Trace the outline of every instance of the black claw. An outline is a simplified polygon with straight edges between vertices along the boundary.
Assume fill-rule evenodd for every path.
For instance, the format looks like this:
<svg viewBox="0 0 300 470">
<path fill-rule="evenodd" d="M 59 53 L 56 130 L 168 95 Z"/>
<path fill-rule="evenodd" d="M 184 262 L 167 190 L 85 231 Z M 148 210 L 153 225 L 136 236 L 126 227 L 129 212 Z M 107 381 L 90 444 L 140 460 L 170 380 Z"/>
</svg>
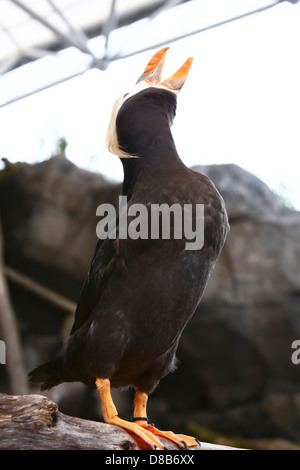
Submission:
<svg viewBox="0 0 300 470">
<path fill-rule="evenodd" d="M 154 444 L 154 449 L 157 450 L 158 450 L 158 446 Z"/>
<path fill-rule="evenodd" d="M 165 446 L 164 446 L 164 450 L 170 450 Z"/>
<path fill-rule="evenodd" d="M 196 438 L 194 438 L 198 445 L 201 447 L 201 445 L 200 441 Z"/>
<path fill-rule="evenodd" d="M 187 444 L 184 440 L 181 440 L 181 443 L 186 447 L 184 448 L 189 449 L 188 445 Z"/>
</svg>

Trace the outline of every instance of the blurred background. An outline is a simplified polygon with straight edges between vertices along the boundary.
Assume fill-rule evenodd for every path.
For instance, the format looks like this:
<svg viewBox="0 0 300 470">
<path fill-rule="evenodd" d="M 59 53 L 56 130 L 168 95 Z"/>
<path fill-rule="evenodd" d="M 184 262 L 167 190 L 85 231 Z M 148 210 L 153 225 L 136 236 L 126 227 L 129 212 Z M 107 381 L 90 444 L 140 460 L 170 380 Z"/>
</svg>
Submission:
<svg viewBox="0 0 300 470">
<path fill-rule="evenodd" d="M 231 231 L 198 309 L 184 332 L 178 352 L 179 364 L 177 371 L 164 379 L 149 401 L 149 415 L 158 427 L 195 434 L 201 440 L 254 448 L 300 448 L 300 365 L 292 361 L 292 342 L 300 338 L 300 217 L 299 150 L 300 68 L 299 63 L 300 25 L 300 5 L 297 0 L 266 1 L 252 0 L 46 0 L 0 0 L 0 214 L 1 218 L 0 293 L 0 392 L 14 394 L 39 393 L 38 389 L 28 385 L 26 374 L 39 362 L 48 360 L 69 333 L 80 289 L 89 267 L 96 243 L 96 207 L 103 202 L 117 203 L 123 177 L 121 161 L 105 149 L 105 134 L 112 106 L 117 97 L 131 89 L 153 53 L 161 47 L 169 46 L 164 72 L 166 77 L 178 69 L 188 56 L 194 56 L 194 62 L 186 83 L 179 95 L 177 113 L 172 130 L 179 154 L 186 165 L 209 175 L 224 197 L 230 219 Z M 101 419 L 100 406 L 94 389 L 78 384 L 62 384 L 46 394 L 58 403 L 62 412 L 88 419 Z M 132 392 L 113 392 L 121 417 L 128 418 L 132 413 Z"/>
</svg>

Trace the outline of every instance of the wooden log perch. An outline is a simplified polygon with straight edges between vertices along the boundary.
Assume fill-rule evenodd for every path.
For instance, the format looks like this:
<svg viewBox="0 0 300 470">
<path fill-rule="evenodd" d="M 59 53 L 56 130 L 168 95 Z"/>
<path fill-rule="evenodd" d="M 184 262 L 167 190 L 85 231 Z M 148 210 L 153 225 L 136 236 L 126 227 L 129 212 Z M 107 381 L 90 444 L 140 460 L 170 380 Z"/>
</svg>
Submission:
<svg viewBox="0 0 300 470">
<path fill-rule="evenodd" d="M 85 420 L 65 415 L 58 410 L 58 405 L 46 397 L 34 394 L 28 395 L 12 395 L 0 394 L 0 449 L 19 450 L 133 450 L 139 450 L 135 442 L 127 432 L 118 427 L 107 424 Z M 234 448 L 212 444 L 201 443 L 201 446 L 193 447 L 193 450 L 229 450 Z M 179 450 L 176 446 L 162 439 L 163 443 L 171 450 Z"/>
</svg>

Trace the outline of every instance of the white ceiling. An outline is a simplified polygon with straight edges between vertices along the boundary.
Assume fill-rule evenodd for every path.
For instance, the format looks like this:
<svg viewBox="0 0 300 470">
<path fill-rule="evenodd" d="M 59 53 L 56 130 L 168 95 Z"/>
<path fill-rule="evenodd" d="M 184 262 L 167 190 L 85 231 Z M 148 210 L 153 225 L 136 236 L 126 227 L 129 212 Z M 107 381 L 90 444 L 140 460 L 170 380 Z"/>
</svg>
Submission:
<svg viewBox="0 0 300 470">
<path fill-rule="evenodd" d="M 154 11 L 164 3 L 170 4 L 175 2 L 165 2 L 157 0 L 117 0 L 30 0 L 0 0 L 0 71 L 8 71 L 22 61 L 36 59 L 56 50 L 69 46 L 75 46 L 82 52 L 94 55 L 87 43 L 90 36 L 105 34 L 109 35 L 110 31 L 115 28 L 122 22 L 131 22 L 134 18 L 138 18 Z"/>
<path fill-rule="evenodd" d="M 0 0 L 0 106 L 4 106 L 23 97 L 50 86 L 78 75 L 92 68 L 105 70 L 111 61 L 149 49 L 187 36 L 266 9 L 275 6 L 283 1 L 297 4 L 298 0 L 146 0 Z M 21 92 L 15 87 L 13 92 L 9 91 L 11 80 L 9 72 L 16 72 L 23 64 L 50 57 L 53 61 L 53 69 L 57 67 L 57 77 L 49 77 L 39 85 L 35 84 L 34 76 L 35 72 L 31 72 L 31 84 L 28 90 Z M 122 27 L 130 24 L 131 31 L 127 36 L 115 34 Z M 145 21 L 145 26 L 140 24 L 139 20 Z M 40 71 L 35 74 L 44 77 Z M 70 52 L 67 57 L 66 50 Z"/>
</svg>

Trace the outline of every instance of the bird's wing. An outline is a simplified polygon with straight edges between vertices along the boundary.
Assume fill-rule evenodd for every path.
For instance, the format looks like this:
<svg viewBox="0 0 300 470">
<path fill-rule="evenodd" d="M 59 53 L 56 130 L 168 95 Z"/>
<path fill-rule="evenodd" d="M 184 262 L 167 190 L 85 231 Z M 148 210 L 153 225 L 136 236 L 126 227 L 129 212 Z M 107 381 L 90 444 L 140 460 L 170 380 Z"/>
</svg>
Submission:
<svg viewBox="0 0 300 470">
<path fill-rule="evenodd" d="M 112 273 L 121 259 L 119 248 L 118 225 L 118 218 L 117 220 L 117 235 L 114 239 L 106 238 L 103 240 L 99 239 L 96 247 L 91 266 L 83 285 L 77 305 L 75 313 L 75 320 L 70 333 L 72 334 L 85 323 L 97 302 L 98 302 Z"/>
</svg>

